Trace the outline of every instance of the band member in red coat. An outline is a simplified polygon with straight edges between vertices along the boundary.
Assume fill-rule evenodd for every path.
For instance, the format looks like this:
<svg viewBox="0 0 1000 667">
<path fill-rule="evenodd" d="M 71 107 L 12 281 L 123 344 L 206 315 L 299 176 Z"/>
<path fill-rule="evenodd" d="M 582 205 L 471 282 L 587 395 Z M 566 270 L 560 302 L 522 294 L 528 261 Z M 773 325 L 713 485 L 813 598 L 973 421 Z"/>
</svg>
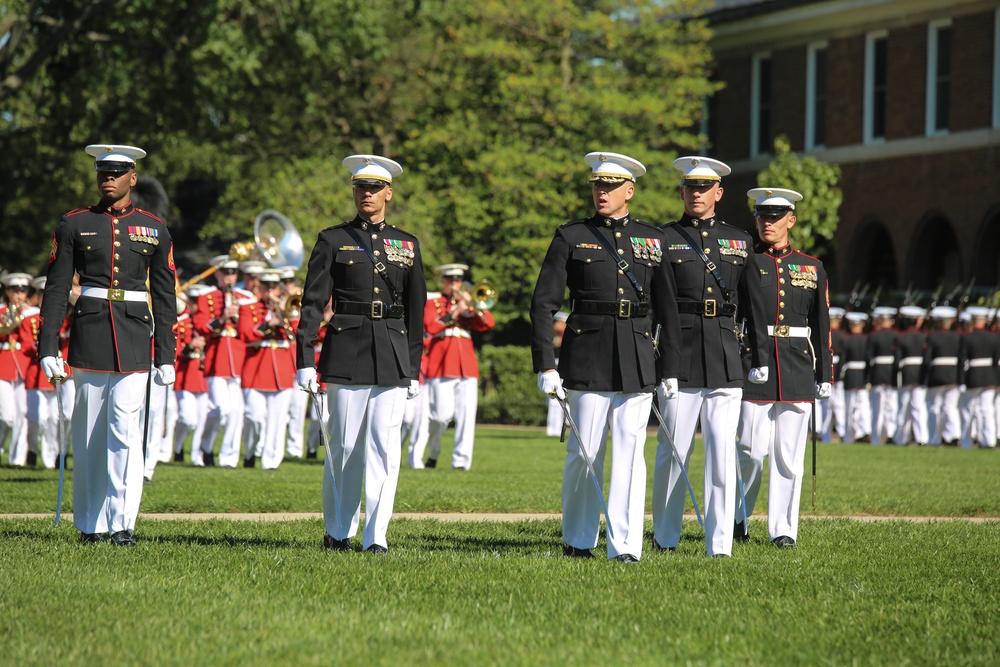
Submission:
<svg viewBox="0 0 1000 667">
<path fill-rule="evenodd" d="M 176 331 L 177 343 L 176 380 L 174 386 L 177 404 L 177 416 L 173 434 L 174 462 L 183 462 L 183 447 L 188 437 L 192 436 L 191 464 L 204 465 L 200 444 L 205 420 L 208 410 L 208 386 L 204 373 L 206 338 L 195 330 L 193 317 L 199 296 L 213 288 L 194 286 L 188 290 L 186 311 L 178 315 Z"/>
<path fill-rule="evenodd" d="M 429 395 L 429 434 L 427 447 L 428 455 L 425 467 L 435 468 L 441 449 L 441 438 L 450 421 L 454 418 L 456 431 L 452 460 L 452 468 L 468 470 L 472 461 L 478 393 L 479 370 L 470 333 L 487 331 L 495 326 L 495 320 L 489 311 L 477 307 L 471 294 L 463 288 L 464 276 L 469 267 L 464 264 L 446 264 L 433 269 L 441 278 L 442 295 L 427 302 L 424 314 L 424 328 L 430 339 L 426 378 Z"/>
<path fill-rule="evenodd" d="M 257 301 L 253 294 L 235 287 L 240 264 L 225 254 L 212 259 L 212 264 L 219 267 L 215 273 L 218 287 L 200 296 L 194 318 L 195 330 L 207 340 L 204 367 L 209 389 L 209 408 L 200 445 L 205 466 L 215 466 L 214 444 L 221 429 L 223 436 L 219 458 L 219 466 L 235 467 L 239 458 L 239 450 L 243 424 L 243 396 L 240 377 L 245 359 L 245 344 L 238 336 L 238 319 L 241 305 Z"/>
<path fill-rule="evenodd" d="M 32 277 L 25 273 L 8 273 L 3 279 L 6 303 L 0 304 L 0 452 L 8 435 L 10 436 L 9 465 L 24 466 L 28 459 L 27 406 L 25 380 L 30 360 L 26 355 L 20 326 L 23 312 L 29 308 L 28 297 Z"/>
<path fill-rule="evenodd" d="M 240 334 L 248 349 L 242 379 L 246 405 L 244 423 L 245 452 L 244 467 L 252 467 L 259 455 L 262 469 L 276 469 L 283 460 L 290 404 L 295 376 L 294 339 L 298 318 L 289 320 L 286 316 L 285 307 L 288 297 L 281 284 L 279 273 L 265 272 L 259 275 L 261 297 L 259 301 L 242 306 L 240 312 Z"/>
</svg>

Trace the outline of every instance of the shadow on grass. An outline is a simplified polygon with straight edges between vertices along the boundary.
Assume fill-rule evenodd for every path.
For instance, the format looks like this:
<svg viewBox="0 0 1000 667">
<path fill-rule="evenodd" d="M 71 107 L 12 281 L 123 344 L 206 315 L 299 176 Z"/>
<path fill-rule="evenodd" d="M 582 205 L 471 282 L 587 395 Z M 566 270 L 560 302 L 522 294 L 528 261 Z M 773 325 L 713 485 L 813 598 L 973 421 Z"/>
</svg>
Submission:
<svg viewBox="0 0 1000 667">
<path fill-rule="evenodd" d="M 37 483 L 41 482 L 50 483 L 54 480 L 52 476 L 33 476 L 31 477 L 24 477 L 8 479 L 4 481 L 5 484 L 28 483 Z M 53 474 L 59 471 L 52 470 Z"/>
<path fill-rule="evenodd" d="M 147 536 L 137 532 L 136 539 L 146 543 L 181 545 L 241 547 L 302 548 L 302 543 L 298 540 L 293 540 L 241 536 L 239 537 L 226 535 L 216 536 L 194 535 L 171 535 L 167 536 L 161 535 Z"/>
</svg>

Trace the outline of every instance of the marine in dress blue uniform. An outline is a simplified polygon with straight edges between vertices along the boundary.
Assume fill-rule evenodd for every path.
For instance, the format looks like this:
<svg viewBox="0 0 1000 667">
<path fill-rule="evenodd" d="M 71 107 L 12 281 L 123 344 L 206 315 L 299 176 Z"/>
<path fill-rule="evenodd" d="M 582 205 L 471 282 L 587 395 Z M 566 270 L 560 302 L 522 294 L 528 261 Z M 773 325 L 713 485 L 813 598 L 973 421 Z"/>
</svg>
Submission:
<svg viewBox="0 0 1000 667">
<path fill-rule="evenodd" d="M 961 373 L 959 362 L 961 335 L 953 327 L 958 314 L 957 309 L 950 306 L 936 306 L 929 313 L 932 323 L 933 331 L 927 335 L 924 364 L 927 392 L 930 437 L 929 444 L 934 445 L 947 444 L 956 446 L 961 435 L 961 422 L 959 408 Z"/>
<path fill-rule="evenodd" d="M 897 392 L 897 370 L 900 357 L 897 348 L 898 335 L 893 326 L 897 312 L 897 308 L 881 306 L 874 309 L 872 313 L 873 330 L 867 338 L 868 382 L 870 389 L 869 397 L 872 423 L 870 440 L 872 444 L 882 444 L 894 438 L 897 425 L 898 397 Z"/>
<path fill-rule="evenodd" d="M 720 180 L 731 171 L 723 162 L 705 157 L 681 157 L 673 163 L 683 174 L 680 190 L 686 213 L 680 220 L 665 227 L 665 259 L 675 279 L 681 328 L 678 353 L 664 355 L 659 397 L 663 418 L 686 469 L 689 462 L 697 426 L 700 419 L 705 450 L 705 515 L 706 549 L 709 556 L 730 556 L 732 547 L 736 489 L 736 434 L 744 377 L 736 322 L 746 320 L 751 358 L 751 382 L 767 381 L 767 338 L 760 285 L 751 235 L 716 218 L 715 207 L 724 192 Z M 655 548 L 675 549 L 680 539 L 686 491 L 680 465 L 661 426 L 658 437 L 652 504 Z M 725 284 L 725 291 L 697 251 L 706 254 Z"/>
<path fill-rule="evenodd" d="M 797 191 L 775 188 L 757 188 L 749 191 L 748 196 L 756 200 L 755 219 L 760 242 L 755 259 L 759 272 L 770 347 L 769 374 L 765 383 L 744 388 L 739 421 L 737 447 L 746 497 L 746 516 L 752 515 L 761 485 L 764 457 L 769 459 L 768 527 L 770 540 L 779 547 L 794 547 L 797 539 L 798 517 L 807 437 L 815 398 L 829 398 L 832 392 L 833 367 L 829 320 L 829 295 L 827 275 L 821 261 L 792 248 L 789 243 L 789 230 L 795 225 L 794 204 L 803 198 Z M 741 521 L 743 514 L 737 497 L 735 537 L 739 540 L 749 534 Z M 745 365 L 749 371 L 750 361 L 745 359 Z"/>
<path fill-rule="evenodd" d="M 333 461 L 324 467 L 323 506 L 326 531 L 324 546 L 338 551 L 351 549 L 349 539 L 358 532 L 363 481 L 366 516 L 362 547 L 377 555 L 388 551 L 387 530 L 393 507 L 401 456 L 401 427 L 407 398 L 416 397 L 423 344 L 423 320 L 426 292 L 419 242 L 416 237 L 385 222 L 386 205 L 392 197 L 392 180 L 403 172 L 397 162 L 370 154 L 345 157 L 343 165 L 352 172 L 353 195 L 358 214 L 353 220 L 321 230 L 309 259 L 296 342 L 298 386 L 316 392 L 319 380 L 327 383 L 330 443 Z M 326 305 L 332 300 L 333 310 L 317 365 L 313 347 Z"/>
<path fill-rule="evenodd" d="M 963 312 L 970 317 L 972 329 L 962 336 L 959 354 L 959 366 L 962 370 L 962 384 L 966 388 L 960 399 L 960 413 L 962 421 L 962 432 L 960 443 L 963 448 L 971 448 L 976 441 L 983 448 L 992 448 L 996 446 L 995 394 L 997 383 L 996 371 L 1000 360 L 1000 339 L 986 328 L 991 315 L 990 309 L 982 306 L 970 306 Z"/>
<path fill-rule="evenodd" d="M 924 379 L 923 365 L 926 336 L 921 330 L 923 321 L 927 314 L 926 309 L 913 305 L 904 305 L 899 308 L 897 321 L 897 325 L 900 330 L 896 340 L 898 363 L 898 397 L 899 401 L 894 439 L 895 444 L 903 445 L 913 442 L 925 446 L 929 441 L 926 387 L 923 383 Z"/>
<path fill-rule="evenodd" d="M 132 205 L 129 191 L 136 181 L 135 161 L 145 156 L 143 149 L 119 145 L 91 145 L 85 150 L 94 157 L 101 203 L 69 212 L 62 218 L 53 236 L 39 338 L 39 356 L 43 370 L 48 378 L 63 374 L 62 360 L 58 358 L 59 337 L 75 272 L 79 274 L 82 291 L 74 309 L 67 362 L 73 369 L 77 392 L 72 423 L 74 450 L 74 522 L 84 542 L 98 542 L 107 531 L 116 545 L 134 545 L 133 531 L 142 494 L 144 409 L 151 366 L 155 366 L 156 384 L 169 385 L 174 380 L 176 280 L 171 236 L 161 219 Z"/>
<path fill-rule="evenodd" d="M 566 556 L 591 557 L 598 540 L 602 502 L 589 476 L 588 459 L 602 480 L 609 431 L 611 436 L 612 469 L 608 495 L 608 558 L 631 564 L 641 559 L 646 479 L 643 451 L 653 392 L 660 378 L 654 354 L 654 330 L 657 323 L 664 329 L 663 339 L 675 346 L 664 353 L 669 356 L 678 354 L 676 296 L 672 273 L 663 266 L 664 235 L 659 228 L 637 219 L 628 211 L 637 179 L 647 170 L 638 160 L 616 153 L 593 152 L 584 157 L 590 167 L 595 214 L 587 219 L 571 221 L 559 226 L 544 258 L 531 301 L 531 345 L 533 365 L 541 391 L 565 399 L 580 437 L 571 432 L 567 440 L 562 489 L 562 534 Z M 552 333 L 555 320 L 569 288 L 571 303 L 557 363 Z"/>
</svg>

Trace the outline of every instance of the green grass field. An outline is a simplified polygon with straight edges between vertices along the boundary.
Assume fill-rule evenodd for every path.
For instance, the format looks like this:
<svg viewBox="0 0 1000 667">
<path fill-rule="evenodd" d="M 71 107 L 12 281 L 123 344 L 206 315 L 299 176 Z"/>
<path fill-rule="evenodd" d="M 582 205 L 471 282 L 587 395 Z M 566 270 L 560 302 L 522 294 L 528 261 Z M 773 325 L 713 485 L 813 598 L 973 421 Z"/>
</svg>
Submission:
<svg viewBox="0 0 1000 667">
<path fill-rule="evenodd" d="M 691 517 L 677 553 L 645 553 L 639 566 L 563 558 L 558 520 L 468 523 L 399 519 L 390 524 L 388 556 L 321 550 L 322 524 L 318 519 L 279 522 L 138 520 L 136 549 L 78 545 L 70 522 L 53 529 L 51 518 L 0 520 L 0 662 L 12 665 L 141 665 L 509 664 L 994 665 L 1000 663 L 1000 451 L 820 445 L 816 515 L 984 517 L 987 521 L 867 522 L 845 519 L 803 519 L 796 551 L 777 550 L 767 542 L 763 524 L 754 523 L 752 543 L 735 545 L 733 559 L 706 559 L 702 531 Z M 443 469 L 401 472 L 396 511 L 499 512 L 558 512 L 563 447 L 534 429 L 480 428 L 472 472 Z M 318 512 L 322 464 L 290 461 L 277 471 L 198 469 L 176 464 L 161 465 L 143 497 L 143 512 Z M 53 511 L 57 472 L 0 467 L 0 513 Z M 803 494 L 803 515 L 811 515 L 808 473 Z M 653 440 L 646 442 L 651 484 Z"/>
</svg>

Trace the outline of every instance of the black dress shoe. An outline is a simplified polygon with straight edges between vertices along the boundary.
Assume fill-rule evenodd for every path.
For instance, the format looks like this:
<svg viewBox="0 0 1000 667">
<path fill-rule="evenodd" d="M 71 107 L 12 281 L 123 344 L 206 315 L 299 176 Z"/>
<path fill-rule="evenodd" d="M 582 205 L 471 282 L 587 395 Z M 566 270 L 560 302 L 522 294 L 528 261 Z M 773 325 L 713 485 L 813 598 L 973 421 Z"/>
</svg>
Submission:
<svg viewBox="0 0 1000 667">
<path fill-rule="evenodd" d="M 245 458 L 243 462 L 243 468 L 255 468 L 256 456 L 252 455 Z"/>
<path fill-rule="evenodd" d="M 308 461 L 308 459 L 317 459 L 317 451 L 313 450 L 308 450 L 305 457 Z"/>
<path fill-rule="evenodd" d="M 136 543 L 130 531 L 122 530 L 111 534 L 110 538 L 113 544 L 124 547 L 135 546 Z"/>
<path fill-rule="evenodd" d="M 582 549 L 576 548 L 564 543 L 563 546 L 563 552 L 565 556 L 573 558 L 593 558 L 592 549 Z"/>
<path fill-rule="evenodd" d="M 634 556 L 630 554 L 621 554 L 616 556 L 614 560 L 620 563 L 630 564 L 639 562 L 639 559 Z"/>
<path fill-rule="evenodd" d="M 203 462 L 205 467 L 215 467 L 215 460 L 214 453 L 207 452 L 203 454 Z"/>
<path fill-rule="evenodd" d="M 794 539 L 790 537 L 786 536 L 780 536 L 771 541 L 774 545 L 780 548 L 795 548 L 796 544 Z"/>
<path fill-rule="evenodd" d="M 175 452 L 173 459 L 174 462 L 183 463 L 184 459 L 184 455 L 183 451 L 179 451 L 181 452 Z"/>
<path fill-rule="evenodd" d="M 437 460 L 432 458 L 430 458 L 425 461 L 424 466 L 426 468 L 436 468 Z"/>
<path fill-rule="evenodd" d="M 37 454 L 32 451 L 28 451 L 26 458 L 26 465 L 32 467 L 36 466 L 37 462 Z"/>
<path fill-rule="evenodd" d="M 324 548 L 339 551 L 351 551 L 351 544 L 349 538 L 346 538 L 342 540 L 334 539 L 330 534 L 324 534 L 323 544 Z"/>
<path fill-rule="evenodd" d="M 144 477 L 144 485 L 147 485 L 152 483 L 153 481 L 151 477 L 145 476 Z"/>
<path fill-rule="evenodd" d="M 734 541 L 739 542 L 749 542 L 749 534 L 743 522 L 736 522 L 734 526 L 734 532 L 733 537 Z"/>
<path fill-rule="evenodd" d="M 379 555 L 383 555 L 388 553 L 388 548 L 377 544 L 373 544 L 364 551 L 372 554 Z"/>
<path fill-rule="evenodd" d="M 664 547 L 659 544 L 654 537 L 653 542 L 653 546 L 654 550 L 661 551 L 674 552 L 676 549 L 676 547 Z"/>
<path fill-rule="evenodd" d="M 79 542 L 82 544 L 90 544 L 99 543 L 103 541 L 104 537 L 101 533 L 88 533 L 80 532 Z"/>
</svg>

